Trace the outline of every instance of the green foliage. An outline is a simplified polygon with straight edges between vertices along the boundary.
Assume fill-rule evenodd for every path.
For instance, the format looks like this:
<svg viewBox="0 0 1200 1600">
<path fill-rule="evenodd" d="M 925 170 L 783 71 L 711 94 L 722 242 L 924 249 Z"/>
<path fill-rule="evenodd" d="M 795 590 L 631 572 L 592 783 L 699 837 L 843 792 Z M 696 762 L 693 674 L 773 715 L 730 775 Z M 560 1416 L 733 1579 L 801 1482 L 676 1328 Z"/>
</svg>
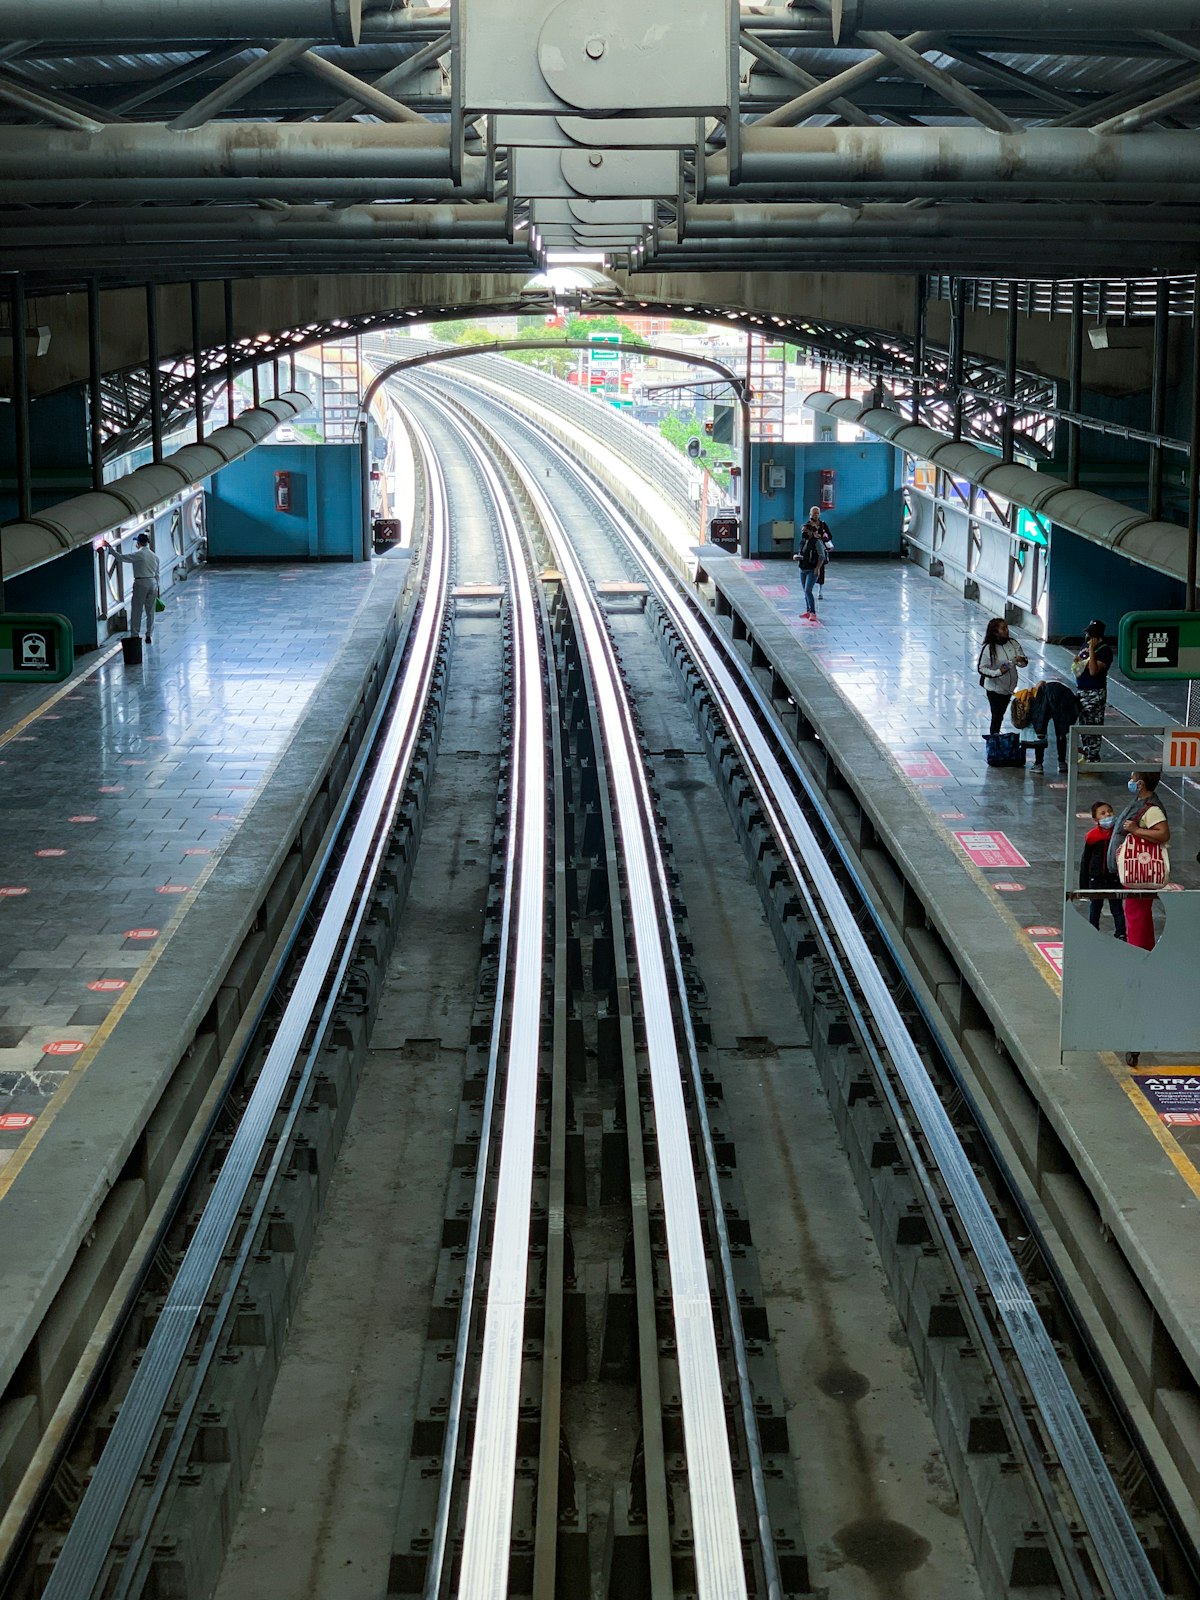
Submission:
<svg viewBox="0 0 1200 1600">
<path fill-rule="evenodd" d="M 713 456 L 719 453 L 723 459 L 728 459 L 728 447 L 718 446 L 715 451 L 711 440 L 704 433 L 700 425 L 671 412 L 660 421 L 659 430 L 662 436 L 683 454 L 687 456 L 689 440 L 699 438 L 703 453 L 697 464 L 707 467 L 713 479 L 726 489 L 730 487 L 731 479 L 727 470 L 716 470 L 712 465 Z"/>
</svg>

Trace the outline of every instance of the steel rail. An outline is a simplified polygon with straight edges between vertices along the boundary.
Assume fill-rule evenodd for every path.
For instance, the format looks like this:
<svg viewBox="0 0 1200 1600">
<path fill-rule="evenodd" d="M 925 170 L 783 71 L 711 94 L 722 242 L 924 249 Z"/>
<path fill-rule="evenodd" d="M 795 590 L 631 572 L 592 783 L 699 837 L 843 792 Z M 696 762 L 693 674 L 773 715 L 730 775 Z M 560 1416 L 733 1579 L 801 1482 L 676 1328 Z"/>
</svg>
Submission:
<svg viewBox="0 0 1200 1600">
<path fill-rule="evenodd" d="M 520 468 L 523 481 L 551 541 L 592 670 L 597 711 L 607 754 L 618 830 L 625 857 L 631 923 L 646 1036 L 667 1241 L 698 1594 L 702 1600 L 745 1600 L 747 1589 L 710 1284 L 684 1088 L 684 1074 L 675 1034 L 672 988 L 664 947 L 664 928 L 671 926 L 667 879 L 631 713 L 615 653 L 590 584 L 555 511 L 536 481 Z M 686 998 L 681 993 L 679 1009 L 686 1016 Z"/>
<path fill-rule="evenodd" d="M 821 909 L 816 922 L 829 925 L 894 1068 L 956 1209 L 1079 1509 L 1112 1594 L 1122 1600 L 1161 1600 L 1163 1592 L 1047 1330 L 890 991 L 801 806 L 773 745 L 761 726 L 742 710 L 750 699 L 773 725 L 776 719 L 757 696 L 746 693 L 752 677 L 729 640 L 679 594 L 676 584 L 625 517 L 553 440 L 547 444 L 587 485 L 641 565 L 660 604 L 685 642 L 726 717 L 729 732 L 750 772 L 758 774 L 761 797 L 780 819 L 779 841 L 802 893 L 807 882 Z M 853 989 L 847 998 L 859 1009 Z"/>
<path fill-rule="evenodd" d="M 699 1134 L 711 1203 L 711 1222 L 716 1239 L 726 1301 L 729 1308 L 729 1331 L 738 1384 L 742 1424 L 749 1455 L 749 1468 L 764 1575 L 764 1589 L 770 1600 L 782 1595 L 783 1587 L 774 1540 L 766 1483 L 758 1441 L 758 1422 L 727 1226 L 721 1199 L 719 1171 L 709 1120 L 704 1110 L 705 1092 L 690 1010 L 685 1002 L 681 1009 L 693 1093 L 698 1111 Z M 682 958 L 673 921 L 668 912 L 664 920 L 677 986 L 681 994 L 686 992 Z M 661 854 L 655 843 L 659 888 L 664 904 L 669 905 L 670 891 Z M 513 461 L 529 493 L 544 501 L 539 485 L 515 457 Z M 651 808 L 646 774 L 639 759 L 636 768 L 646 808 Z M 518 426 L 535 432 L 528 419 L 503 407 L 490 395 L 493 404 L 515 418 Z M 461 381 L 470 389 L 469 380 L 445 376 L 450 382 Z M 592 493 L 591 481 L 581 474 L 585 487 Z M 479 393 L 471 389 L 473 400 Z"/>
<path fill-rule="evenodd" d="M 106 1591 L 106 1600 L 128 1594 L 147 1556 L 152 1520 L 182 1447 L 205 1371 L 214 1354 L 245 1260 L 250 1252 L 339 995 L 411 767 L 435 669 L 448 592 L 448 528 L 443 504 L 435 503 L 425 587 L 408 654 L 412 669 L 401 678 L 395 706 L 380 740 L 379 756 L 322 915 L 233 1140 L 43 1594 L 46 1600 L 81 1600 L 96 1593 L 124 1514 L 246 1202 L 257 1181 L 257 1196 L 241 1234 L 237 1254 L 163 1455 L 155 1464 L 155 1483 L 115 1587 Z M 264 1177 L 255 1178 L 299 1058 L 301 1069 Z M 315 1017 L 318 1023 L 307 1051 L 303 1044 Z"/>
<path fill-rule="evenodd" d="M 546 760 L 546 699 L 539 642 L 541 630 L 516 518 L 500 478 L 485 452 L 444 402 L 430 398 L 468 450 L 488 488 L 497 513 L 508 580 L 513 634 L 513 783 L 506 873 L 508 938 L 502 937 L 502 951 L 512 946 L 505 981 L 498 982 L 492 1036 L 493 1060 L 504 1048 L 506 1065 L 499 1163 L 461 1564 L 457 1600 L 506 1600 L 508 1585 L 526 1308 L 541 1035 L 546 881 L 547 765 Z M 438 1518 L 426 1584 L 427 1600 L 435 1600 L 443 1580 L 461 1411 L 461 1389 L 452 1448 L 444 1448 Z M 472 1226 L 477 1261 L 487 1169 L 487 1143 L 481 1139 Z M 463 1370 L 471 1319 L 465 1301 L 460 1313 L 456 1381 Z M 493 1111 L 495 1082 L 489 1072 Z"/>
</svg>

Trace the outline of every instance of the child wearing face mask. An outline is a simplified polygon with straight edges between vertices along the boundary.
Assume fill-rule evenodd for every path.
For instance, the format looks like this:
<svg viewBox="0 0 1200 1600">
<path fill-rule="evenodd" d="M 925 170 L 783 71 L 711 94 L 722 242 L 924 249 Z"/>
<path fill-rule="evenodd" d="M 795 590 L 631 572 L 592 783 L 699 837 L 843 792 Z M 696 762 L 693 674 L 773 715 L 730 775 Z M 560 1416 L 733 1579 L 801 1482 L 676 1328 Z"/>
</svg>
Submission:
<svg viewBox="0 0 1200 1600">
<path fill-rule="evenodd" d="M 1121 887 L 1117 873 L 1108 867 L 1108 849 L 1116 819 L 1113 808 L 1107 801 L 1099 800 L 1091 805 L 1092 826 L 1085 838 L 1079 871 L 1079 888 L 1089 890 L 1112 889 L 1113 895 L 1107 901 L 1114 923 L 1115 938 L 1127 940 L 1125 912 L 1120 892 Z M 1089 898 L 1089 922 L 1094 929 L 1100 926 L 1103 902 L 1100 897 Z"/>
</svg>

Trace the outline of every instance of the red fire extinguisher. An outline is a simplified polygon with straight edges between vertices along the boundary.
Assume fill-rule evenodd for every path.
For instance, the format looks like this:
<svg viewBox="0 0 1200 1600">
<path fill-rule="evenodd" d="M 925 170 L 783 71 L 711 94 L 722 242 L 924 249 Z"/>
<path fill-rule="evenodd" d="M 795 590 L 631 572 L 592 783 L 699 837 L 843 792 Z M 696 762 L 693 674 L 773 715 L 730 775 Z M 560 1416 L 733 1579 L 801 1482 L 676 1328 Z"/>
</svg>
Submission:
<svg viewBox="0 0 1200 1600">
<path fill-rule="evenodd" d="M 287 471 L 275 471 L 274 476 L 274 500 L 276 513 L 291 513 L 291 473 Z"/>
<path fill-rule="evenodd" d="M 821 469 L 820 474 L 820 509 L 825 510 L 832 510 L 834 506 L 834 490 L 835 474 L 832 469 Z"/>
</svg>

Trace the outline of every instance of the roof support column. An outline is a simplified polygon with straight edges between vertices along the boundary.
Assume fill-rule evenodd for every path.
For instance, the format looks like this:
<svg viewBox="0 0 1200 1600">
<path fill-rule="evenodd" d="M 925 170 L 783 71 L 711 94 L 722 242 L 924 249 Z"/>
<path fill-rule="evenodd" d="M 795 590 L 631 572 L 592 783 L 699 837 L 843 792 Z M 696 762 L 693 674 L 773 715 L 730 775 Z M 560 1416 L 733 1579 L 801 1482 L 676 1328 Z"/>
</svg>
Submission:
<svg viewBox="0 0 1200 1600">
<path fill-rule="evenodd" d="M 953 407 L 953 437 L 956 442 L 962 438 L 964 403 L 963 389 L 966 300 L 964 281 L 960 278 L 954 278 L 951 285 L 952 316 L 950 360 L 950 388 Z"/>
<path fill-rule="evenodd" d="M 1200 277 L 1194 280 L 1193 295 L 1191 369 L 1191 415 L 1190 456 L 1188 466 L 1188 539 L 1185 604 L 1188 610 L 1200 609 L 1200 597 L 1197 586 L 1198 576 L 1197 569 L 1200 550 Z"/>
<path fill-rule="evenodd" d="M 162 403 L 158 321 L 157 285 L 149 282 L 145 287 L 146 303 L 147 355 L 148 391 L 149 401 L 153 462 L 158 465 L 163 459 Z"/>
<path fill-rule="evenodd" d="M 1015 394 L 1018 365 L 1018 284 L 1011 280 L 1008 285 L 1008 310 L 1006 328 L 1005 373 L 1005 402 L 1001 418 L 1002 459 L 1007 464 L 1012 464 L 1014 453 Z"/>
<path fill-rule="evenodd" d="M 926 351 L 928 292 L 928 276 L 922 273 L 916 277 L 915 301 L 913 371 L 911 402 L 911 419 L 914 424 L 920 424 L 920 414 L 922 382 Z"/>
<path fill-rule="evenodd" d="M 32 480 L 27 342 L 27 314 L 23 276 L 18 273 L 13 276 L 11 286 L 11 329 L 12 351 L 15 460 L 17 495 L 17 518 L 28 522 L 32 513 Z"/>
<path fill-rule="evenodd" d="M 225 383 L 227 407 L 227 423 L 232 423 L 234 419 L 235 391 L 235 351 L 234 328 L 233 283 L 231 279 L 225 278 L 223 282 L 225 340 Z"/>
<path fill-rule="evenodd" d="M 87 281 L 87 310 L 89 359 L 88 392 L 91 478 L 93 491 L 103 490 L 103 434 L 102 363 L 99 290 L 97 278 L 93 277 Z"/>
<path fill-rule="evenodd" d="M 1068 409 L 1075 417 L 1080 413 L 1082 402 L 1083 320 L 1083 285 L 1078 282 L 1072 285 L 1068 393 Z M 1068 453 L 1067 482 L 1070 487 L 1078 487 L 1080 474 L 1081 427 L 1076 421 L 1067 424 L 1068 436 Z"/>
<path fill-rule="evenodd" d="M 204 383 L 203 346 L 201 330 L 200 284 L 196 279 L 189 283 L 190 297 L 192 348 L 192 401 L 197 443 L 204 444 Z"/>
<path fill-rule="evenodd" d="M 1151 414 L 1150 431 L 1156 435 L 1163 435 L 1165 428 L 1169 353 L 1170 279 L 1160 279 L 1156 288 L 1151 395 Z M 1150 447 L 1148 466 L 1148 501 L 1149 515 L 1156 520 L 1162 516 L 1163 488 L 1163 449 L 1157 442 Z"/>
</svg>

